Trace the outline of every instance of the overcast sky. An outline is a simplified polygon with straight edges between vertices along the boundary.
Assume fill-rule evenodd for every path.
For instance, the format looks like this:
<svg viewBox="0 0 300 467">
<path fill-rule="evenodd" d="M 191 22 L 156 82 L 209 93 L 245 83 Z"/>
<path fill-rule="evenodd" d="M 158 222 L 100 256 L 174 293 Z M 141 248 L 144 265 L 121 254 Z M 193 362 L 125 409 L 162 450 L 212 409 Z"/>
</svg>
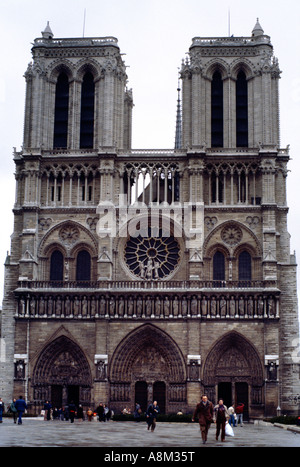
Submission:
<svg viewBox="0 0 300 467">
<path fill-rule="evenodd" d="M 31 43 L 39 36 L 49 20 L 55 38 L 76 37 L 94 37 L 113 36 L 118 38 L 120 48 L 127 66 L 128 87 L 133 89 L 134 104 L 133 117 L 133 148 L 174 148 L 178 69 L 190 46 L 194 36 L 211 37 L 232 35 L 249 37 L 258 17 L 265 34 L 269 35 L 282 72 L 280 84 L 281 148 L 290 145 L 290 156 L 288 181 L 288 204 L 290 209 L 288 219 L 288 229 L 291 235 L 291 252 L 296 251 L 298 261 L 300 257 L 299 207 L 300 193 L 300 127 L 299 123 L 300 105 L 300 0 L 254 0 L 247 2 L 236 0 L 66 0 L 0 0 L 1 11 L 0 24 L 1 43 L 0 106 L 0 191 L 1 198 L 0 263 L 4 264 L 6 254 L 10 249 L 10 236 L 13 231 L 13 218 L 12 209 L 14 201 L 15 183 L 14 179 L 13 146 L 20 150 L 23 140 L 23 128 L 25 93 L 25 81 L 23 76 L 31 59 Z M 3 290 L 4 265 L 0 269 L 0 299 L 2 302 Z"/>
</svg>

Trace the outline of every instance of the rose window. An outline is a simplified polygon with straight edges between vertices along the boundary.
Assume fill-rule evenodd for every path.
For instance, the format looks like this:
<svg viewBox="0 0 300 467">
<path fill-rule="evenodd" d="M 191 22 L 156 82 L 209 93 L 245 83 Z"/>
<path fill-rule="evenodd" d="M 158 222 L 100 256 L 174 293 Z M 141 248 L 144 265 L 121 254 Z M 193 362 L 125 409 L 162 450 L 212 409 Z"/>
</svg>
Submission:
<svg viewBox="0 0 300 467">
<path fill-rule="evenodd" d="M 145 237 L 139 236 L 137 237 L 130 237 L 127 241 L 125 248 L 125 261 L 131 272 L 141 279 L 148 280 L 158 280 L 166 277 L 173 272 L 178 264 L 180 257 L 180 248 L 178 242 L 173 236 L 167 237 L 157 236 L 159 237 L 147 236 Z"/>
</svg>

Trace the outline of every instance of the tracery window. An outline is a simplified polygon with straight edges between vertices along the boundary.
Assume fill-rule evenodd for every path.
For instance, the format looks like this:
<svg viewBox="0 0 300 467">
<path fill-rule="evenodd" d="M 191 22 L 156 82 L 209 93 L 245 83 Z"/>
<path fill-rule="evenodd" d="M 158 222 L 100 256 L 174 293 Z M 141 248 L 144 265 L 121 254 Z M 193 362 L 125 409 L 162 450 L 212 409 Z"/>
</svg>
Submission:
<svg viewBox="0 0 300 467">
<path fill-rule="evenodd" d="M 134 275 L 144 280 L 157 280 L 162 279 L 170 275 L 178 265 L 180 260 L 180 248 L 176 238 L 172 236 L 164 237 L 162 235 L 162 230 L 159 230 L 158 235 L 156 236 L 151 235 L 151 228 L 149 228 L 148 235 L 144 236 L 130 237 L 127 242 L 124 252 L 124 258 L 127 266 Z"/>
<path fill-rule="evenodd" d="M 88 71 L 84 76 L 82 84 L 81 101 L 81 110 L 80 133 L 80 148 L 93 148 L 94 144 L 94 109 L 95 91 L 95 87 L 93 75 Z"/>
<path fill-rule="evenodd" d="M 68 132 L 68 128 L 69 94 L 69 81 L 67 76 L 65 73 L 61 73 L 58 78 L 56 86 L 55 104 L 54 127 L 54 135 L 53 148 L 67 148 Z"/>
</svg>

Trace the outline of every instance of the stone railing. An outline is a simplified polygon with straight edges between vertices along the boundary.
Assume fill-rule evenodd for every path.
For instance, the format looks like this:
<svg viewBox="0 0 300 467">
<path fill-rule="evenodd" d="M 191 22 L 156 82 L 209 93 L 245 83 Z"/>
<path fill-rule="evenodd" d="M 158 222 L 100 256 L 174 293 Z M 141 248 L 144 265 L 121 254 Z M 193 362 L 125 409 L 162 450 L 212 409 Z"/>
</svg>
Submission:
<svg viewBox="0 0 300 467">
<path fill-rule="evenodd" d="M 189 291 L 198 291 L 210 289 L 261 289 L 275 287 L 277 283 L 256 280 L 226 281 L 216 280 L 172 280 L 168 281 L 154 280 L 127 281 L 119 280 L 80 281 L 30 281 L 24 280 L 19 282 L 17 291 L 21 291 L 25 289 L 35 290 L 58 289 L 64 292 L 69 290 L 90 291 L 117 291 L 115 292 L 136 291 L 168 290 Z"/>
</svg>

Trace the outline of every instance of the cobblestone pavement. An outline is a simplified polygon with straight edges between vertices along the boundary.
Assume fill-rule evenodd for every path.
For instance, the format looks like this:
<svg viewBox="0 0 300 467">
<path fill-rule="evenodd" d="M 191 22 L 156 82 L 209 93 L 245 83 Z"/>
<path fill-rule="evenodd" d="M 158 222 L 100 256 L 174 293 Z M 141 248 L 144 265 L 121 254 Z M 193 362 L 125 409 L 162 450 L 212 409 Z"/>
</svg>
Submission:
<svg viewBox="0 0 300 467">
<path fill-rule="evenodd" d="M 15 425 L 12 420 L 6 418 L 0 425 L 0 447 L 7 447 L 122 447 L 126 448 L 135 447 L 158 447 L 175 448 L 224 447 L 300 447 L 300 434 L 267 424 L 246 424 L 242 427 L 234 427 L 235 437 L 226 437 L 225 442 L 215 441 L 215 428 L 214 424 L 209 431 L 207 444 L 202 444 L 198 423 L 157 423 L 156 429 L 153 433 L 148 431 L 145 423 L 127 422 L 111 422 L 100 423 L 96 420 L 91 422 L 82 422 L 75 420 L 74 424 L 64 421 L 45 421 L 41 419 L 23 419 L 23 425 Z"/>
</svg>

